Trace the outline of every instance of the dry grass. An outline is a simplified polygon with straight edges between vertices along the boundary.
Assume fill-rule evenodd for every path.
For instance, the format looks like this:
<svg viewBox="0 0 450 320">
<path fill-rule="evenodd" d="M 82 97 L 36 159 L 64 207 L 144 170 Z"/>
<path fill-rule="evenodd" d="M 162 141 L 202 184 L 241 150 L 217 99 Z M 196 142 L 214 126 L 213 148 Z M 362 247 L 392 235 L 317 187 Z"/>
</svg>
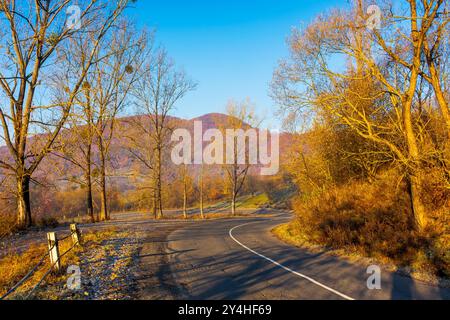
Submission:
<svg viewBox="0 0 450 320">
<path fill-rule="evenodd" d="M 435 209 L 430 217 L 430 225 L 425 234 L 417 234 L 412 227 L 410 207 L 410 201 L 405 186 L 397 184 L 391 175 L 372 183 L 353 182 L 338 188 L 333 189 L 308 199 L 302 199 L 295 202 L 294 208 L 297 215 L 295 220 L 289 225 L 278 228 L 274 231 L 281 238 L 298 245 L 306 244 L 322 246 L 334 250 L 342 250 L 351 255 L 357 255 L 374 259 L 383 263 L 392 263 L 400 267 L 407 267 L 413 272 L 432 274 L 436 276 L 450 277 L 450 245 L 448 227 L 448 207 L 441 205 L 440 209 Z"/>
<path fill-rule="evenodd" d="M 265 193 L 260 193 L 261 194 L 259 194 L 255 196 L 242 197 L 239 202 L 238 200 L 237 206 L 238 208 L 251 209 L 256 209 L 260 208 L 269 204 L 270 200 L 267 194 Z"/>
<path fill-rule="evenodd" d="M 7 255 L 0 260 L 0 296 L 4 294 L 24 277 L 40 261 L 42 257 L 47 251 L 47 247 L 44 243 L 40 245 L 32 245 L 25 251 L 21 253 L 11 253 Z M 64 272 L 69 265 L 79 265 L 79 257 L 81 253 L 101 244 L 101 242 L 112 237 L 117 233 L 116 229 L 110 229 L 101 231 L 89 232 L 83 235 L 83 247 L 76 247 L 65 255 L 61 260 L 62 270 L 59 274 L 52 273 L 45 279 L 44 286 L 67 281 L 67 276 Z M 45 274 L 50 267 L 50 263 L 47 257 L 44 264 L 34 273 L 32 277 L 23 284 L 9 299 L 21 299 L 26 298 L 31 289 L 34 287 Z M 61 255 L 72 247 L 72 242 L 70 238 L 60 243 L 60 253 Z M 57 299 L 57 296 L 48 296 L 38 290 L 34 296 L 43 299 Z"/>
<path fill-rule="evenodd" d="M 59 226 L 59 220 L 54 217 L 50 217 L 46 216 L 39 219 L 36 225 L 40 228 L 55 228 Z"/>
<path fill-rule="evenodd" d="M 250 217 L 253 215 L 249 213 L 241 213 L 237 212 L 234 216 L 230 213 L 211 213 L 205 214 L 205 219 L 203 220 L 207 220 L 226 219 L 241 218 Z M 200 214 L 196 214 L 192 216 L 189 218 L 192 220 L 202 220 L 202 218 Z"/>
<path fill-rule="evenodd" d="M 241 213 L 237 212 L 234 216 L 230 213 L 213 213 L 209 212 L 204 214 L 204 219 L 203 218 L 200 214 L 201 213 L 193 214 L 189 214 L 187 218 L 186 218 L 181 214 L 176 215 L 172 216 L 164 216 L 163 218 L 157 219 L 162 221 L 167 220 L 195 221 L 202 220 L 209 220 L 224 219 L 228 219 L 246 217 L 250 217 L 253 215 L 249 213 Z"/>
<path fill-rule="evenodd" d="M 16 218 L 12 215 L 1 213 L 0 214 L 0 239 L 7 236 L 12 234 L 13 233 L 17 230 L 16 225 Z"/>
</svg>

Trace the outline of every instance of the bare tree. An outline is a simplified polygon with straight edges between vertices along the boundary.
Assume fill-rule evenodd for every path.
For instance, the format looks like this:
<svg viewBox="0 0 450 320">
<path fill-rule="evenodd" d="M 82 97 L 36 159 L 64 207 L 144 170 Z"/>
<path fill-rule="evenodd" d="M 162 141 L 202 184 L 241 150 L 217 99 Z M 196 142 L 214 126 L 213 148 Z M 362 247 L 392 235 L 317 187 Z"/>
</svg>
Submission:
<svg viewBox="0 0 450 320">
<path fill-rule="evenodd" d="M 381 28 L 368 28 L 366 22 L 368 17 L 363 10 L 362 0 L 357 0 L 353 11 L 335 11 L 321 16 L 303 30 L 296 30 L 291 40 L 291 59 L 282 63 L 275 74 L 273 89 L 274 95 L 284 109 L 290 110 L 298 115 L 302 115 L 303 111 L 313 110 L 312 115 L 316 117 L 330 117 L 378 147 L 374 152 L 402 169 L 409 185 L 415 224 L 417 230 L 424 230 L 426 223 L 426 210 L 421 199 L 421 189 L 422 171 L 425 162 L 432 161 L 432 152 L 424 152 L 425 141 L 429 138 L 427 128 L 427 121 L 420 121 L 433 111 L 433 103 L 428 100 L 428 109 L 422 108 L 429 92 L 422 85 L 422 79 L 433 78 L 425 73 L 427 63 L 421 58 L 427 55 L 427 40 L 435 39 L 438 44 L 437 37 L 430 36 L 434 24 L 440 16 L 445 15 L 441 0 L 425 1 L 407 0 L 398 5 L 389 5 L 383 10 Z M 336 67 L 336 60 L 344 58 L 345 65 Z M 431 70 L 436 59 L 428 55 L 431 60 L 427 67 Z M 434 86 L 434 96 L 440 96 L 437 82 Z M 445 105 L 441 104 L 442 113 L 445 119 Z"/>
<path fill-rule="evenodd" d="M 420 76 L 432 85 L 434 91 L 435 97 L 446 125 L 448 138 L 450 141 L 450 112 L 448 104 L 448 97 L 445 93 L 449 89 L 448 86 L 449 79 L 445 69 L 449 61 L 449 41 L 450 3 L 444 0 L 438 0 L 434 1 L 421 1 L 424 13 L 423 16 L 431 21 L 426 23 L 426 28 L 421 28 L 420 36 L 423 43 L 422 48 L 425 62 L 420 72 Z M 386 50 L 387 53 L 400 64 L 406 67 L 410 67 L 409 62 L 393 50 L 388 47 L 378 33 L 377 38 Z M 411 7 L 414 8 L 416 2 L 411 2 Z"/>
<path fill-rule="evenodd" d="M 154 215 L 159 218 L 163 217 L 162 188 L 163 157 L 170 139 L 169 135 L 172 131 L 169 114 L 175 109 L 176 103 L 188 93 L 196 88 L 196 84 L 189 79 L 183 71 L 177 71 L 174 62 L 168 57 L 167 52 L 163 49 L 156 49 L 149 55 L 146 69 L 140 76 L 133 91 L 141 116 L 133 124 L 141 130 L 141 136 L 145 136 L 149 138 L 147 145 L 142 146 L 142 142 L 132 144 L 137 148 L 132 148 L 131 152 L 137 160 L 144 164 L 152 172 L 153 184 L 153 197 L 154 201 L 153 210 Z M 142 150 L 143 147 L 148 150 Z M 137 146 L 139 143 L 141 147 Z"/>
<path fill-rule="evenodd" d="M 142 56 L 145 51 L 145 33 L 139 34 L 128 21 L 122 20 L 118 25 L 115 32 L 105 37 L 95 56 L 97 62 L 87 74 L 83 87 L 74 104 L 69 123 L 68 134 L 63 136 L 59 139 L 61 143 L 61 156 L 82 170 L 84 178 L 71 177 L 72 181 L 82 185 L 86 190 L 86 202 L 88 215 L 94 220 L 93 203 L 93 183 L 95 179 L 100 189 L 100 206 L 99 221 L 108 219 L 106 182 L 107 174 L 107 164 L 110 151 L 110 147 L 116 128 L 116 117 L 127 103 L 129 93 L 141 67 Z M 87 55 L 89 49 L 83 41 L 79 41 L 70 47 L 72 60 L 74 65 L 80 64 Z M 92 149 L 97 146 L 95 154 Z M 93 158 L 97 155 L 98 161 Z"/>
<path fill-rule="evenodd" d="M 236 201 L 244 185 L 251 166 L 249 159 L 249 149 L 251 145 L 246 143 L 247 137 L 250 141 L 251 137 L 244 131 L 252 128 L 252 124 L 255 126 L 256 120 L 251 102 L 247 100 L 241 103 L 230 101 L 227 106 L 227 110 L 228 120 L 222 130 L 227 138 L 227 149 L 232 151 L 227 153 L 226 164 L 223 166 L 226 174 L 228 187 L 230 194 L 232 216 L 236 215 Z M 240 160 L 239 152 L 245 152 L 245 163 L 241 163 Z M 241 130 L 244 135 L 245 142 L 243 143 L 238 140 L 241 139 L 238 134 Z M 239 146 L 243 146 L 245 150 L 239 150 Z M 233 131 L 234 136 L 230 135 L 230 130 Z M 227 137 L 231 137 L 232 141 L 230 141 Z M 227 159 L 230 155 L 232 159 Z M 232 146 L 228 145 L 231 142 Z"/>
<path fill-rule="evenodd" d="M 99 160 L 97 165 L 98 171 L 98 183 L 100 190 L 100 209 L 99 220 L 105 220 L 109 219 L 107 200 L 107 165 L 110 153 L 110 149 L 116 129 L 117 123 L 116 119 L 119 113 L 129 103 L 129 94 L 138 79 L 144 58 L 146 49 L 146 33 L 138 34 L 128 22 L 123 21 L 120 25 L 120 28 L 110 37 L 107 45 L 99 51 L 99 61 L 88 75 L 88 80 L 93 90 L 93 101 L 94 109 L 93 122 L 94 134 L 98 151 Z"/>
<path fill-rule="evenodd" d="M 70 116 L 65 126 L 66 130 L 62 132 L 57 139 L 52 154 L 58 159 L 62 159 L 81 171 L 81 176 L 77 175 L 72 172 L 67 173 L 64 169 L 59 173 L 63 178 L 71 183 L 75 183 L 85 189 L 86 197 L 86 210 L 87 216 L 91 218 L 91 222 L 95 222 L 92 180 L 92 163 L 93 139 L 94 135 L 93 128 L 93 115 L 90 85 L 85 81 L 83 85 L 83 90 L 79 93 L 85 99 L 83 100 L 77 98 Z M 55 168 L 59 168 L 56 164 Z"/>
<path fill-rule="evenodd" d="M 30 204 L 30 183 L 33 174 L 43 159 L 48 153 L 69 115 L 72 104 L 81 88 L 88 71 L 95 62 L 95 56 L 100 42 L 126 7 L 128 0 L 107 1 L 87 1 L 80 11 L 77 23 L 73 25 L 66 23 L 66 14 L 71 4 L 68 0 L 22 1 L 0 1 L 0 29 L 2 33 L 0 48 L 0 85 L 2 98 L 5 105 L 9 105 L 9 111 L 4 107 L 0 107 L 0 119 L 3 131 L 2 137 L 8 149 L 8 157 L 0 161 L 2 167 L 12 173 L 16 181 L 17 213 L 18 226 L 26 227 L 32 225 L 32 218 Z M 67 40 L 84 32 L 91 33 L 94 41 L 91 46 L 91 51 L 66 91 L 63 103 L 59 102 L 53 103 L 44 95 L 49 88 L 46 76 L 56 72 L 63 60 L 58 53 L 60 48 L 67 44 Z M 28 141 L 31 134 L 46 133 L 38 138 L 40 143 L 30 148 Z"/>
</svg>

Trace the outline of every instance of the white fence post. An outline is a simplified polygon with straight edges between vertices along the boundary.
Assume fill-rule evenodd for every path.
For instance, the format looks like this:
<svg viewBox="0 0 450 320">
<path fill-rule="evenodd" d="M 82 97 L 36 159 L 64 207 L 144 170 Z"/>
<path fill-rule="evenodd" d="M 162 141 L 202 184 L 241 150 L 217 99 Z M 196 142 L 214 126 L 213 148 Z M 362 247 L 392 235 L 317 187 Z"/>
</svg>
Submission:
<svg viewBox="0 0 450 320">
<path fill-rule="evenodd" d="M 78 228 L 77 224 L 71 224 L 70 227 L 71 236 L 72 236 L 73 245 L 81 246 L 81 234 Z"/>
<path fill-rule="evenodd" d="M 55 232 L 48 232 L 47 235 L 48 242 L 49 252 L 50 261 L 51 265 L 56 272 L 60 272 L 59 271 L 61 267 L 59 251 L 59 246 L 57 236 Z"/>
</svg>

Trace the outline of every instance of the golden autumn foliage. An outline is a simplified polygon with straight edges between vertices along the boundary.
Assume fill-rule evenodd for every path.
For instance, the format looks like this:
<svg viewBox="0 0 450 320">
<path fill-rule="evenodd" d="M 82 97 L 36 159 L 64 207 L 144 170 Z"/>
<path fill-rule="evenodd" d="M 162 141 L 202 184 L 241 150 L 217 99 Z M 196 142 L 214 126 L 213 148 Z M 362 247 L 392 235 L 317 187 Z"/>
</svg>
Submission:
<svg viewBox="0 0 450 320">
<path fill-rule="evenodd" d="M 445 4 L 441 1 L 401 1 L 398 8 L 387 3 L 381 8 L 383 15 L 379 28 L 371 29 L 359 24 L 367 18 L 362 10 L 362 1 L 356 0 L 350 9 L 332 10 L 322 14 L 304 28 L 295 30 L 290 40 L 291 57 L 281 63 L 274 76 L 273 95 L 280 105 L 280 112 L 296 130 L 299 122 L 303 125 L 287 157 L 284 168 L 301 191 L 293 206 L 298 218 L 288 227 L 292 236 L 323 246 L 357 252 L 361 255 L 391 260 L 401 265 L 411 266 L 437 274 L 449 276 L 450 264 L 449 222 L 450 202 L 450 142 L 448 96 L 448 35 Z M 399 23 L 395 16 L 400 7 L 404 9 L 405 23 Z"/>
</svg>

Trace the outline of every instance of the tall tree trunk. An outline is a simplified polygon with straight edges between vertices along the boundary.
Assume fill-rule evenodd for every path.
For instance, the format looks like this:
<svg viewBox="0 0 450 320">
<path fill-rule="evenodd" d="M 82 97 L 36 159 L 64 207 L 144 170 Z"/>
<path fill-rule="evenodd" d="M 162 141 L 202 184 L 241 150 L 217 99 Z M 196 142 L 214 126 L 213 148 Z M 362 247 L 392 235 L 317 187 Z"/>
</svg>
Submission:
<svg viewBox="0 0 450 320">
<path fill-rule="evenodd" d="M 96 222 L 95 221 L 93 204 L 92 187 L 91 163 L 91 146 L 88 146 L 88 149 L 86 155 L 87 165 L 85 174 L 86 190 L 86 199 L 87 213 L 88 217 L 90 217 L 92 223 Z"/>
<path fill-rule="evenodd" d="M 205 219 L 204 210 L 203 190 L 203 176 L 204 172 L 202 171 L 204 170 L 203 163 L 201 167 L 201 168 L 199 188 L 200 196 L 200 214 L 202 219 Z"/>
<path fill-rule="evenodd" d="M 414 223 L 416 230 L 420 232 L 424 230 L 426 226 L 426 210 L 424 205 L 421 199 L 421 179 L 417 175 L 411 174 L 408 181 L 409 187 L 409 192 L 411 200 L 411 204 L 414 215 Z"/>
<path fill-rule="evenodd" d="M 162 183 L 160 174 L 158 178 L 157 199 L 157 205 L 158 215 L 160 219 L 164 218 L 162 200 Z"/>
<path fill-rule="evenodd" d="M 19 176 L 17 180 L 17 223 L 19 228 L 29 228 L 32 224 L 31 210 L 30 197 L 30 176 Z"/>
<path fill-rule="evenodd" d="M 107 200 L 106 179 L 106 164 L 105 151 L 102 137 L 99 137 L 99 144 L 100 166 L 100 199 L 101 205 L 100 218 L 102 221 L 107 220 L 109 220 L 109 216 L 107 204 Z"/>
<path fill-rule="evenodd" d="M 234 160 L 232 176 L 232 205 L 231 203 L 232 209 L 232 216 L 235 216 L 236 212 L 236 204 L 237 192 L 238 176 L 237 169 L 238 171 L 237 164 L 237 143 L 235 138 L 234 141 Z"/>
<path fill-rule="evenodd" d="M 235 216 L 236 214 L 236 193 L 233 191 L 231 204 L 232 216 Z"/>
<path fill-rule="evenodd" d="M 412 124 L 410 111 L 404 110 L 405 129 L 405 133 L 410 157 L 411 160 L 408 179 L 410 184 L 410 194 L 412 203 L 412 207 L 415 225 L 416 230 L 420 232 L 423 231 L 426 225 L 426 211 L 425 207 L 422 202 L 421 195 L 421 181 L 420 177 L 421 167 L 421 161 L 419 151 L 417 144 L 417 140 L 414 134 Z"/>
<path fill-rule="evenodd" d="M 156 174 L 157 184 L 156 188 L 157 198 L 157 204 L 158 218 L 161 219 L 165 216 L 163 215 L 162 196 L 162 171 L 161 173 L 162 167 L 162 147 L 158 145 L 157 152 L 157 161 L 156 170 L 157 170 Z"/>
<path fill-rule="evenodd" d="M 445 95 L 441 88 L 440 82 L 436 69 L 432 74 L 432 84 L 435 90 L 437 100 L 441 110 L 442 115 L 446 124 L 448 138 L 450 141 L 450 112 L 447 100 L 446 101 Z M 433 70 L 433 67 L 429 67 L 432 68 Z"/>
<path fill-rule="evenodd" d="M 87 214 L 90 218 L 92 223 L 96 222 L 95 221 L 93 204 L 92 181 L 92 161 L 93 127 L 92 111 L 90 91 L 90 84 L 86 81 L 83 86 L 85 90 L 86 104 L 86 108 L 85 110 L 87 121 L 88 139 L 87 137 L 86 163 L 86 168 L 85 177 L 87 189 L 86 192 L 87 210 Z"/>
<path fill-rule="evenodd" d="M 109 220 L 109 214 L 107 205 L 107 201 L 106 182 L 104 177 L 103 177 L 100 183 L 101 184 L 101 188 L 100 192 L 101 196 L 100 202 L 101 200 L 101 210 L 100 212 L 101 220 L 106 221 L 104 220 Z"/>
<path fill-rule="evenodd" d="M 187 213 L 187 172 L 186 165 L 184 168 L 183 185 L 183 215 L 186 220 L 188 218 Z"/>
<path fill-rule="evenodd" d="M 157 179 L 153 178 L 152 186 L 153 190 L 152 201 L 152 212 L 154 219 L 156 219 L 158 218 L 157 209 L 157 196 L 156 187 L 157 185 L 156 180 Z"/>
<path fill-rule="evenodd" d="M 92 223 L 96 222 L 95 221 L 94 210 L 93 205 L 92 186 L 92 182 L 91 178 L 90 173 L 86 173 L 87 184 L 86 193 L 86 194 L 87 216 L 90 217 Z"/>
<path fill-rule="evenodd" d="M 421 162 L 420 151 L 414 129 L 412 114 L 412 108 L 421 66 L 421 55 L 423 44 L 419 39 L 417 35 L 417 13 L 414 1 L 410 3 L 412 13 L 411 26 L 413 36 L 414 52 L 414 56 L 410 79 L 409 87 L 402 100 L 403 123 L 408 150 L 410 163 L 409 164 L 410 167 L 409 172 L 410 192 L 415 225 L 417 231 L 422 232 L 426 225 L 426 212 L 425 207 L 422 202 L 421 196 L 420 179 L 419 175 L 421 171 Z"/>
<path fill-rule="evenodd" d="M 101 220 L 109 220 L 109 214 L 107 204 L 107 200 L 106 181 L 105 173 L 104 171 L 99 174 L 101 175 L 100 182 L 100 192 L 101 198 L 100 196 L 101 205 L 101 209 L 100 214 Z"/>
<path fill-rule="evenodd" d="M 430 48 L 427 39 L 424 42 L 424 49 L 426 57 L 427 64 L 429 68 L 430 73 L 431 83 L 435 92 L 436 98 L 440 108 L 442 116 L 445 122 L 447 131 L 447 137 L 450 141 L 450 112 L 447 99 L 444 92 L 445 90 L 441 83 L 440 74 L 436 64 L 436 57 L 433 57 L 433 52 Z M 439 38 L 438 41 L 441 41 L 440 37 L 443 35 L 438 35 Z"/>
</svg>

